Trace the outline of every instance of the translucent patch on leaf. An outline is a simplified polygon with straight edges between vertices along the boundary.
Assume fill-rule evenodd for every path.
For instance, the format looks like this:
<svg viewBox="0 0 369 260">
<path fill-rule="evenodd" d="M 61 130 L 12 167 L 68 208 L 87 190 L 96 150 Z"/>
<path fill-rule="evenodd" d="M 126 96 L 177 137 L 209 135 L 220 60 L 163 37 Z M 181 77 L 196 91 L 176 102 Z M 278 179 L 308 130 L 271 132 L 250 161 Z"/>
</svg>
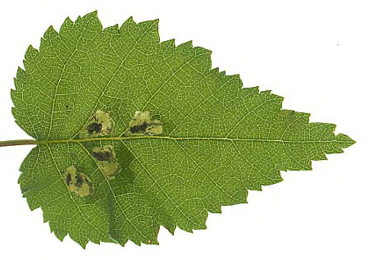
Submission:
<svg viewBox="0 0 369 260">
<path fill-rule="evenodd" d="M 104 174 L 109 180 L 114 179 L 116 174 L 120 172 L 121 168 L 119 164 L 116 159 L 116 154 L 112 145 L 105 145 L 107 146 L 99 147 L 94 147 L 93 150 L 93 156 L 96 160 L 100 168 Z"/>
<path fill-rule="evenodd" d="M 113 128 L 114 124 L 114 122 L 109 115 L 109 113 L 99 110 L 93 115 L 93 116 L 90 121 L 85 128 L 80 131 L 79 136 L 80 138 L 93 137 L 106 136 L 110 134 Z"/>
<path fill-rule="evenodd" d="M 162 133 L 163 131 L 162 124 L 159 120 L 151 118 L 150 113 L 149 111 L 141 112 L 143 111 L 136 111 L 136 112 L 133 118 L 130 122 L 129 127 L 129 131 L 131 134 L 138 135 L 158 135 Z"/>
<path fill-rule="evenodd" d="M 93 194 L 93 185 L 91 181 L 86 174 L 77 171 L 76 167 L 72 165 L 72 166 L 68 167 L 64 174 L 64 180 L 70 191 L 82 197 L 88 196 Z"/>
</svg>

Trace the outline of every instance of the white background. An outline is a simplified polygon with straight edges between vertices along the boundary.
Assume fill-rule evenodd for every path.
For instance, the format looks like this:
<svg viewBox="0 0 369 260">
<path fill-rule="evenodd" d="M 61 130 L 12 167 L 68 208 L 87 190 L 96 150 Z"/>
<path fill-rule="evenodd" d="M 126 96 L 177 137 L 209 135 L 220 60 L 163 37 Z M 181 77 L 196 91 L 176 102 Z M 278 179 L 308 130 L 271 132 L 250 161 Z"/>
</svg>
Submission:
<svg viewBox="0 0 369 260">
<path fill-rule="evenodd" d="M 226 70 L 228 74 L 240 74 L 246 87 L 259 85 L 262 90 L 272 89 L 274 93 L 285 97 L 284 108 L 311 113 L 311 121 L 336 123 L 338 131 L 349 135 L 358 142 L 342 154 L 328 156 L 329 161 L 313 162 L 314 171 L 281 173 L 285 180 L 277 185 L 265 187 L 263 192 L 250 191 L 248 204 L 223 207 L 223 214 L 210 214 L 207 223 L 208 230 L 196 231 L 192 234 L 177 229 L 174 237 L 162 228 L 159 234 L 160 246 L 144 245 L 140 247 L 130 242 L 124 247 L 112 244 L 97 245 L 89 243 L 85 251 L 68 237 L 62 243 L 50 232 L 48 224 L 43 223 L 41 210 L 30 211 L 17 183 L 20 163 L 32 147 L 26 146 L 0 148 L 1 173 L 0 188 L 0 259 L 216 259 L 356 259 L 369 259 L 369 191 L 368 149 L 369 141 L 368 105 L 369 69 L 369 10 L 364 1 L 349 0 L 269 1 L 264 0 L 246 1 L 215 1 L 187 0 L 183 1 L 65 0 L 61 1 L 15 0 L 0 2 L 0 140 L 29 138 L 14 122 L 11 112 L 10 90 L 18 66 L 22 66 L 22 59 L 29 44 L 39 48 L 40 38 L 49 25 L 53 25 L 57 30 L 68 15 L 74 20 L 80 15 L 97 10 L 104 27 L 124 22 L 131 14 L 137 22 L 158 18 L 161 40 L 175 38 L 177 44 L 190 40 L 197 46 L 203 46 L 213 51 L 213 66 Z"/>
</svg>

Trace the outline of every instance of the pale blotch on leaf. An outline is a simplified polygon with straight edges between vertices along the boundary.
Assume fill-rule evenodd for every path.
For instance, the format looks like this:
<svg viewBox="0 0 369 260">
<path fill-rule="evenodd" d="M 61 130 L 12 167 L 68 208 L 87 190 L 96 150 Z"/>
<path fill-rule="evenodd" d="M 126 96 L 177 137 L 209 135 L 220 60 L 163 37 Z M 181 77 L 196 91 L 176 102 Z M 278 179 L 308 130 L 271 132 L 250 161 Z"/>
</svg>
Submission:
<svg viewBox="0 0 369 260">
<path fill-rule="evenodd" d="M 86 174 L 77 171 L 76 167 L 72 165 L 72 166 L 68 167 L 65 172 L 64 175 L 64 180 L 69 190 L 74 193 L 82 197 L 88 196 L 93 194 L 93 185 L 91 181 Z"/>
<path fill-rule="evenodd" d="M 153 120 L 150 115 L 150 111 L 136 111 L 136 112 L 133 118 L 130 122 L 129 127 L 129 131 L 131 134 L 138 135 L 158 135 L 162 133 L 163 131 L 162 124 L 159 120 L 155 119 Z"/>
<path fill-rule="evenodd" d="M 114 121 L 112 119 L 109 115 L 109 113 L 99 110 L 93 115 L 93 116 L 85 128 L 81 130 L 79 136 L 80 138 L 93 137 L 105 136 L 109 135 L 112 131 L 114 125 Z"/>
<path fill-rule="evenodd" d="M 116 154 L 112 145 L 105 145 L 107 146 L 99 147 L 94 147 L 93 150 L 93 156 L 96 160 L 99 166 L 99 167 L 105 176 L 110 180 L 114 179 L 115 175 L 119 173 L 121 169 L 119 164 L 116 158 Z"/>
</svg>

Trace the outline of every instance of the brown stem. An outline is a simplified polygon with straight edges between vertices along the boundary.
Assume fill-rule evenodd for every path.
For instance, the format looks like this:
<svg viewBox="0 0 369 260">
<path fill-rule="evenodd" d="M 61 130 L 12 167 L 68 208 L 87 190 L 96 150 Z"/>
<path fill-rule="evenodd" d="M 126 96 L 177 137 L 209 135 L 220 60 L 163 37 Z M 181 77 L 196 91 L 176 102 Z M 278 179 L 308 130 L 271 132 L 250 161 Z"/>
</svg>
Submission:
<svg viewBox="0 0 369 260">
<path fill-rule="evenodd" d="M 37 145 L 37 141 L 35 140 L 27 139 L 29 140 L 26 139 L 22 140 L 14 140 L 0 141 L 0 147 L 10 146 L 23 145 Z"/>
</svg>

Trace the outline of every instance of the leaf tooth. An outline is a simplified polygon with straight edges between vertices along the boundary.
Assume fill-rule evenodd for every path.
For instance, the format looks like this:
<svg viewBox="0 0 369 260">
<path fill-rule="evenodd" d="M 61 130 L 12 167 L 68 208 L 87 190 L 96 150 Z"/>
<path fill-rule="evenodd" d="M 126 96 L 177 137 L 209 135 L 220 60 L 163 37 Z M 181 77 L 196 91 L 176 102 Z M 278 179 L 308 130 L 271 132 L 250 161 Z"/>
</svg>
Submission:
<svg viewBox="0 0 369 260">
<path fill-rule="evenodd" d="M 138 246 L 141 246 L 142 242 L 139 240 L 132 238 L 130 238 L 131 241 Z"/>
<path fill-rule="evenodd" d="M 97 17 L 98 15 L 98 10 L 96 10 L 92 11 L 92 12 L 87 15 L 89 15 Z"/>
<path fill-rule="evenodd" d="M 195 52 L 197 55 L 202 54 L 206 55 L 209 60 L 212 53 L 212 51 L 203 47 L 197 46 L 195 47 L 193 47 L 195 51 Z"/>
<path fill-rule="evenodd" d="M 45 54 L 45 49 L 56 41 L 59 36 L 58 32 L 55 30 L 53 26 L 49 26 L 47 30 L 45 32 L 42 38 L 41 39 L 40 47 L 39 48 L 39 52 L 40 52 L 42 56 L 44 52 Z"/>
<path fill-rule="evenodd" d="M 11 98 L 13 102 L 13 105 L 16 100 L 15 96 L 17 91 L 15 89 L 11 89 Z M 12 107 L 12 111 L 14 108 L 15 107 Z"/>
<path fill-rule="evenodd" d="M 125 34 L 131 32 L 131 31 L 135 31 L 137 29 L 137 25 L 133 19 L 133 17 L 131 16 L 120 26 L 119 31 L 121 36 L 124 37 Z"/>
<path fill-rule="evenodd" d="M 43 36 L 44 39 L 53 39 L 57 37 L 58 37 L 58 33 L 54 28 L 52 25 L 50 26 L 49 26 L 47 30 L 45 32 Z"/>
<path fill-rule="evenodd" d="M 60 33 L 58 34 L 63 35 L 68 31 L 74 26 L 74 22 L 69 18 L 71 17 L 67 17 L 62 24 L 60 28 Z"/>
<path fill-rule="evenodd" d="M 104 28 L 103 33 L 106 33 L 112 35 L 118 35 L 119 33 L 119 26 L 120 25 L 116 24 L 115 25 Z"/>
<path fill-rule="evenodd" d="M 38 54 L 38 50 L 31 45 L 29 45 L 25 54 L 25 60 L 28 61 L 34 61 Z"/>
<path fill-rule="evenodd" d="M 93 12 L 87 14 L 83 16 L 78 16 L 75 22 L 76 25 L 80 25 L 84 26 L 92 20 L 99 20 L 97 16 L 97 11 L 93 11 Z"/>
<path fill-rule="evenodd" d="M 131 16 L 123 23 L 132 23 L 136 24 L 133 18 L 133 16 Z"/>
<path fill-rule="evenodd" d="M 78 16 L 75 22 L 75 24 L 80 24 L 82 19 L 82 17 L 80 16 Z"/>
<path fill-rule="evenodd" d="M 168 222 L 167 224 L 163 224 L 163 226 L 170 234 L 174 235 L 177 225 L 175 224 L 170 223 L 170 225 Z"/>
<path fill-rule="evenodd" d="M 188 50 L 193 48 L 193 44 L 192 40 L 189 40 L 189 41 L 182 43 L 181 44 L 177 46 L 177 50 L 181 52 L 185 52 L 188 51 Z"/>
<path fill-rule="evenodd" d="M 56 227 L 56 225 L 55 227 L 53 223 L 52 225 L 50 221 L 49 224 L 49 225 L 51 233 L 55 233 L 53 234 L 62 242 L 64 239 L 68 234 L 69 233 L 65 231 Z M 44 223 L 48 222 L 45 218 L 44 216 Z"/>
<path fill-rule="evenodd" d="M 160 47 L 163 51 L 172 53 L 174 51 L 175 47 L 175 39 L 170 39 L 165 41 L 164 41 L 160 43 Z"/>
<path fill-rule="evenodd" d="M 243 83 L 241 79 L 239 74 L 228 75 L 227 76 L 226 71 L 221 71 L 216 74 L 219 78 L 223 87 L 229 86 L 232 85 L 232 87 L 241 89 L 246 92 L 247 88 L 243 88 Z M 215 70 L 214 72 L 212 71 L 214 74 Z M 218 70 L 219 72 L 219 69 Z"/>
<path fill-rule="evenodd" d="M 253 87 L 247 88 L 246 90 L 251 92 L 255 94 L 259 94 L 259 86 L 255 86 Z"/>
<path fill-rule="evenodd" d="M 240 74 L 233 74 L 231 75 L 226 75 L 226 77 L 231 77 L 233 81 L 234 80 L 241 81 L 241 79 Z"/>
<path fill-rule="evenodd" d="M 123 247 L 125 246 L 125 245 L 129 240 L 128 238 L 124 237 L 115 238 L 112 236 L 110 236 L 111 239 L 116 243 L 117 243 Z"/>
<path fill-rule="evenodd" d="M 260 92 L 260 94 L 264 94 L 267 95 L 271 94 L 271 90 L 264 90 Z"/>
<path fill-rule="evenodd" d="M 99 30 L 97 31 L 102 31 L 102 27 L 103 27 L 97 15 L 97 11 L 93 11 L 95 12 L 92 12 L 83 16 L 82 18 L 79 16 L 76 21 L 76 24 L 78 24 L 84 28 L 88 29 L 92 31 Z"/>
<path fill-rule="evenodd" d="M 11 112 L 14 117 L 16 116 L 16 110 L 17 110 L 15 106 L 14 105 L 12 108 L 11 107 Z M 12 96 L 12 98 L 13 104 L 15 105 L 15 100 L 17 99 L 13 98 L 13 94 Z M 15 119 L 15 121 L 19 126 L 19 122 L 16 122 L 19 120 Z M 11 94 L 15 93 L 15 91 L 11 91 L 13 92 Z"/>
<path fill-rule="evenodd" d="M 138 25 L 140 27 L 145 28 L 150 27 L 154 25 L 156 29 L 156 31 L 159 25 L 159 19 L 154 19 L 156 20 L 151 20 L 139 22 Z"/>
<path fill-rule="evenodd" d="M 84 20 L 88 20 L 92 18 L 98 19 L 98 11 L 96 10 L 94 11 L 93 11 L 85 15 L 80 19 Z"/>
<path fill-rule="evenodd" d="M 160 42 L 160 40 L 158 30 L 158 19 L 154 20 L 152 20 L 140 22 L 137 27 L 141 35 L 142 34 L 146 34 L 145 38 L 146 37 L 149 36 L 150 38 L 150 42 L 154 43 L 156 44 Z"/>
<path fill-rule="evenodd" d="M 213 68 L 209 71 L 212 73 L 219 74 L 217 75 L 221 74 L 219 72 L 219 67 L 215 67 L 217 68 Z"/>
<path fill-rule="evenodd" d="M 70 238 L 76 242 L 84 249 L 86 249 L 86 245 L 88 244 L 90 238 L 83 237 L 79 236 L 75 236 L 73 233 L 69 233 Z"/>
<path fill-rule="evenodd" d="M 331 123 L 324 123 L 316 122 L 312 122 L 311 124 L 310 122 L 310 127 L 319 129 L 324 130 L 325 133 L 330 133 L 331 135 L 331 137 L 335 137 L 334 132 L 336 128 L 336 125 Z M 302 112 L 297 112 L 300 113 Z"/>
<path fill-rule="evenodd" d="M 305 119 L 305 123 L 308 124 L 310 119 L 311 114 L 309 113 L 303 112 L 301 116 Z"/>
<path fill-rule="evenodd" d="M 312 156 L 312 160 L 317 161 L 328 160 L 327 156 L 323 153 L 317 153 L 313 158 Z"/>
<path fill-rule="evenodd" d="M 16 76 L 14 79 L 16 81 L 23 81 L 25 78 L 26 74 L 25 70 L 24 70 L 20 67 L 18 65 Z"/>
<path fill-rule="evenodd" d="M 133 25 L 134 26 L 136 26 L 137 25 L 133 19 L 133 16 L 131 16 L 121 25 L 120 30 L 121 31 L 125 29 L 127 29 Z"/>
</svg>

